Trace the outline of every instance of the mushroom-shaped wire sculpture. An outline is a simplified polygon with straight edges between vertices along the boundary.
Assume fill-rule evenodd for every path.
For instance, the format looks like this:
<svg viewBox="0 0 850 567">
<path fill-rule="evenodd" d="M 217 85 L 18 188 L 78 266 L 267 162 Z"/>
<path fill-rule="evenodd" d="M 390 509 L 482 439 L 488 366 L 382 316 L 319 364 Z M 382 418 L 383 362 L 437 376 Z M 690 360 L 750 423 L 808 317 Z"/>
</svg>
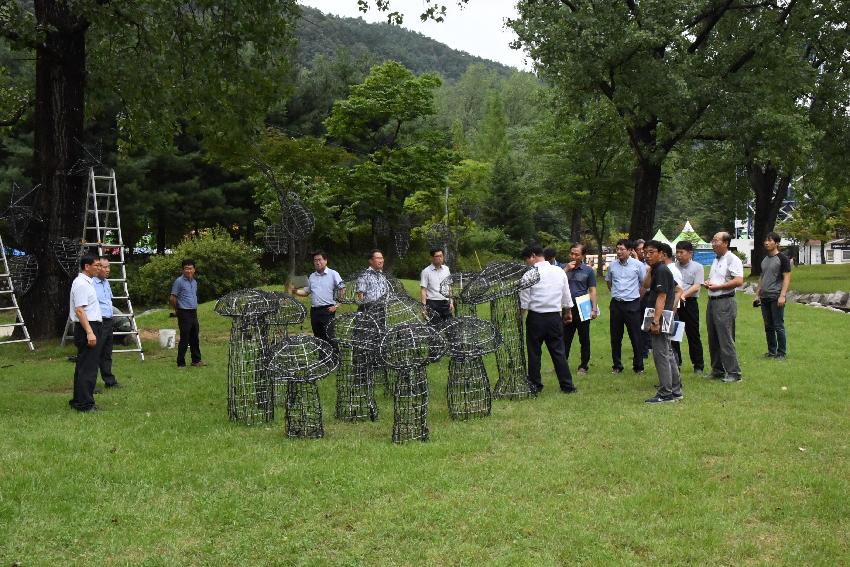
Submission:
<svg viewBox="0 0 850 567">
<path fill-rule="evenodd" d="M 441 331 L 447 346 L 447 353 L 450 359 L 447 386 L 447 397 L 449 413 L 453 419 L 466 420 L 472 418 L 489 416 L 491 412 L 492 400 L 489 381 L 483 360 L 483 356 L 496 350 L 501 342 L 501 336 L 492 322 L 473 317 L 461 316 L 447 321 Z"/>
<path fill-rule="evenodd" d="M 15 293 L 19 298 L 25 295 L 30 291 L 38 273 L 38 265 L 37 258 L 33 255 L 22 255 L 18 256 L 7 256 L 7 263 Z"/>
<path fill-rule="evenodd" d="M 390 283 L 385 274 L 371 269 L 365 269 L 346 276 L 337 288 L 336 292 L 340 303 L 351 304 L 362 306 L 382 301 L 391 291 Z"/>
<path fill-rule="evenodd" d="M 366 311 L 337 315 L 328 325 L 327 332 L 332 342 L 337 346 L 339 359 L 336 386 L 337 394 L 335 412 L 336 418 L 347 421 L 376 420 L 378 416 L 378 410 L 374 395 L 374 382 L 372 373 L 377 365 L 377 352 L 382 332 L 377 323 Z"/>
<path fill-rule="evenodd" d="M 275 291 L 273 292 L 265 292 L 276 305 L 276 309 L 267 315 L 268 335 L 267 345 L 271 348 L 280 341 L 289 337 L 289 326 L 301 324 L 306 319 L 306 307 L 287 292 Z M 276 381 L 273 385 L 275 403 L 279 406 L 285 402 L 285 384 Z"/>
<path fill-rule="evenodd" d="M 315 217 L 302 203 L 299 197 L 295 192 L 289 192 L 280 196 L 281 214 L 281 224 L 289 234 L 292 241 L 302 241 L 312 234 L 315 224 Z"/>
<path fill-rule="evenodd" d="M 499 376 L 493 392 L 494 397 L 502 399 L 524 399 L 536 396 L 528 377 L 523 328 L 519 299 L 519 292 L 539 282 L 539 274 L 536 268 L 515 263 L 498 261 L 488 264 L 481 273 L 464 287 L 461 293 L 461 299 L 465 302 L 477 304 L 489 301 L 492 321 L 502 337 L 501 345 L 495 350 Z"/>
<path fill-rule="evenodd" d="M 83 242 L 79 239 L 74 239 L 66 237 L 62 237 L 55 241 L 51 242 L 51 248 L 57 262 L 64 272 L 71 278 L 75 277 L 79 271 L 79 262 L 84 253 L 85 248 Z"/>
<path fill-rule="evenodd" d="M 316 382 L 334 371 L 339 363 L 332 346 L 324 340 L 309 335 L 297 335 L 285 339 L 275 345 L 270 362 L 273 382 L 286 384 L 286 435 L 290 437 L 319 438 L 324 436 L 321 405 L 318 389 Z"/>
<path fill-rule="evenodd" d="M 446 345 L 442 336 L 431 327 L 421 323 L 406 323 L 394 326 L 387 331 L 382 338 L 379 351 L 384 364 L 395 369 L 398 373 L 393 390 L 394 396 L 394 414 L 392 440 L 397 443 L 414 440 L 427 441 L 429 434 L 427 420 L 429 395 L 426 368 L 427 364 L 438 360 L 445 351 Z"/>
<path fill-rule="evenodd" d="M 228 400 L 228 416 L 230 420 L 250 425 L 271 421 L 274 416 L 274 391 L 269 376 L 268 316 L 278 308 L 277 302 L 265 292 L 255 289 L 244 289 L 231 292 L 220 298 L 214 308 L 217 314 L 232 318 L 232 323 L 228 354 L 228 374 L 227 378 Z"/>
<path fill-rule="evenodd" d="M 448 276 L 441 282 L 440 289 L 440 293 L 445 297 L 451 298 L 451 300 L 454 304 L 456 316 L 477 316 L 477 304 L 463 302 L 462 295 L 463 288 L 477 277 L 480 272 L 454 272 Z"/>
</svg>

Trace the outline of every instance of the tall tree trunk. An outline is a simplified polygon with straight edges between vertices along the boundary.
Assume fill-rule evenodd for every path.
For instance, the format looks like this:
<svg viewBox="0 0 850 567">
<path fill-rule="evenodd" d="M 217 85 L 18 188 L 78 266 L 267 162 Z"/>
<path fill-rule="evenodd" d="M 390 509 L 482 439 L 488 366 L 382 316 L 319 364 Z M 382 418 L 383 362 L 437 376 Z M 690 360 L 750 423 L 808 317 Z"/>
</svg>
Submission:
<svg viewBox="0 0 850 567">
<path fill-rule="evenodd" d="M 571 222 L 570 237 L 572 243 L 581 243 L 582 238 L 581 229 L 581 224 L 582 220 L 581 215 L 581 207 L 573 207 L 571 217 Z"/>
<path fill-rule="evenodd" d="M 81 153 L 77 140 L 83 139 L 86 62 L 85 40 L 88 23 L 73 13 L 74 3 L 51 0 L 36 0 L 34 4 L 36 18 L 42 37 L 36 49 L 36 73 L 34 158 L 37 180 L 42 186 L 36 198 L 36 210 L 41 216 L 43 223 L 33 223 L 24 240 L 28 251 L 35 254 L 39 263 L 39 274 L 30 293 L 22 299 L 22 308 L 29 332 L 33 337 L 42 339 L 60 336 L 68 315 L 68 295 L 71 281 L 57 263 L 52 253 L 51 243 L 62 237 L 82 237 L 85 196 L 85 181 L 82 176 L 72 177 L 68 173 Z"/>
<path fill-rule="evenodd" d="M 823 238 L 820 241 L 820 264 L 824 265 L 825 264 L 827 263 L 825 255 L 825 246 L 826 242 Z"/>
<path fill-rule="evenodd" d="M 757 276 L 761 275 L 761 262 L 765 255 L 764 241 L 768 233 L 774 230 L 779 211 L 785 198 L 791 181 L 792 173 L 780 174 L 773 164 L 769 162 L 762 167 L 752 160 L 746 165 L 749 183 L 754 193 L 755 209 L 753 227 L 753 251 L 751 257 L 751 276 Z"/>
<path fill-rule="evenodd" d="M 634 239 L 640 238 L 648 240 L 653 236 L 652 230 L 654 222 L 661 178 L 662 166 L 661 161 L 647 160 L 641 160 L 637 165 L 635 172 L 635 187 L 629 232 L 629 238 Z"/>
</svg>

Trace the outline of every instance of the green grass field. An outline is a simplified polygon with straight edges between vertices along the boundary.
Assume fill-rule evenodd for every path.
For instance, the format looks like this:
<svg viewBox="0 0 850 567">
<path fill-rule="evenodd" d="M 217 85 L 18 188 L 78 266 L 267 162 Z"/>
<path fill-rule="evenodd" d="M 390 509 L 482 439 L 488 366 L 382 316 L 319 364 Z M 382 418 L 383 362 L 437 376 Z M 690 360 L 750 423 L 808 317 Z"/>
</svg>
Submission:
<svg viewBox="0 0 850 567">
<path fill-rule="evenodd" d="M 809 265 L 795 266 L 792 271 L 791 289 L 801 293 L 829 293 L 837 291 L 850 292 L 850 264 L 840 264 L 836 265 Z"/>
<path fill-rule="evenodd" d="M 132 355 L 116 355 L 115 370 L 123 388 L 96 396 L 102 412 L 82 415 L 69 409 L 73 366 L 64 359 L 72 351 L 42 344 L 34 355 L 13 344 L 0 349 L 0 368 L 4 389 L 0 407 L 0 565 L 181 565 L 560 564 L 836 565 L 850 562 L 850 350 L 850 316 L 794 304 L 788 306 L 789 359 L 784 363 L 761 359 L 765 347 L 759 312 L 739 297 L 738 335 L 744 382 L 729 385 L 683 373 L 685 401 L 653 408 L 643 403 L 657 380 L 651 363 L 644 376 L 610 374 L 606 298 L 601 320 L 593 324 L 593 357 L 589 376 L 577 377 L 578 395 L 560 394 L 548 360 L 543 360 L 545 390 L 536 401 L 495 401 L 491 418 L 469 422 L 451 422 L 446 407 L 446 361 L 429 368 L 431 441 L 398 446 L 391 443 L 392 402 L 379 391 L 380 419 L 374 423 L 344 423 L 334 420 L 334 377 L 321 383 L 326 438 L 312 441 L 285 439 L 282 418 L 267 426 L 250 428 L 227 422 L 225 391 L 229 321 L 214 314 L 209 303 L 201 308 L 202 348 L 209 367 L 176 371 L 173 352 L 148 342 L 145 363 Z M 144 330 L 176 326 L 164 311 L 139 318 Z"/>
</svg>

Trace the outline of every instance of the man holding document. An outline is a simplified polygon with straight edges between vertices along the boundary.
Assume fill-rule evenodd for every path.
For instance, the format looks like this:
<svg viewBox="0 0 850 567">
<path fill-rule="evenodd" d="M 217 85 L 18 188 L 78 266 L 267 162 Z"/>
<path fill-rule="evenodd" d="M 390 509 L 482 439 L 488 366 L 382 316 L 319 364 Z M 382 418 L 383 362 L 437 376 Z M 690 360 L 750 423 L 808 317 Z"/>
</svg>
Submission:
<svg viewBox="0 0 850 567">
<path fill-rule="evenodd" d="M 573 244 L 570 250 L 570 261 L 564 268 L 568 279 L 571 295 L 574 301 L 572 309 L 572 322 L 564 324 L 564 339 L 566 355 L 568 361 L 574 335 L 578 332 L 581 351 L 581 361 L 576 372 L 580 375 L 587 374 L 591 355 L 590 342 L 590 322 L 598 316 L 597 291 L 596 276 L 593 269 L 585 263 L 586 249 L 583 244 Z"/>
<path fill-rule="evenodd" d="M 652 352 L 659 381 L 656 395 L 646 400 L 648 404 L 680 401 L 683 396 L 679 370 L 670 343 L 670 331 L 672 327 L 672 318 L 679 287 L 675 281 L 672 273 L 664 260 L 664 253 L 670 246 L 651 240 L 645 244 L 645 252 L 648 263 L 651 267 L 651 281 L 648 294 L 648 306 L 645 316 L 648 321 L 648 331 L 651 337 Z"/>
</svg>

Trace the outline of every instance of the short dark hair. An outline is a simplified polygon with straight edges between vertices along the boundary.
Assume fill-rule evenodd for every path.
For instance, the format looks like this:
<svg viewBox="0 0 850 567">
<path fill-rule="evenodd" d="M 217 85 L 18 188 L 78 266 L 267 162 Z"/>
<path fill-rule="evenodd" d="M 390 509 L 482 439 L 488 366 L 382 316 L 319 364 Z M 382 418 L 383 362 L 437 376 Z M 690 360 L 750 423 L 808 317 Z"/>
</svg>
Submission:
<svg viewBox="0 0 850 567">
<path fill-rule="evenodd" d="M 533 256 L 543 256 L 543 250 L 541 246 L 537 245 L 530 245 L 532 246 L 527 246 L 521 251 L 520 255 L 522 259 L 527 259 Z"/>
<path fill-rule="evenodd" d="M 658 251 L 663 251 L 663 245 L 664 244 L 659 241 L 655 240 L 649 240 L 644 243 L 644 249 L 648 248 L 652 248 Z"/>
<path fill-rule="evenodd" d="M 100 255 L 95 258 L 98 260 L 104 260 L 109 261 L 108 257 L 104 255 Z"/>
<path fill-rule="evenodd" d="M 673 254 L 671 246 L 667 243 L 661 242 L 659 247 L 656 248 L 668 257 L 668 258 L 672 258 Z"/>
<path fill-rule="evenodd" d="M 587 252 L 586 247 L 584 244 L 580 243 L 573 243 L 570 248 L 570 250 L 578 248 L 579 249 L 582 256 L 585 256 Z"/>
<path fill-rule="evenodd" d="M 376 248 L 370 250 L 367 256 L 367 260 L 371 260 L 374 256 L 377 253 L 381 253 L 383 257 L 383 253 L 382 250 Z"/>
<path fill-rule="evenodd" d="M 778 233 L 774 232 L 770 232 L 766 235 L 765 240 L 773 240 L 778 245 L 781 241 L 781 237 Z"/>
<path fill-rule="evenodd" d="M 310 258 L 313 259 L 317 256 L 321 256 L 324 260 L 328 259 L 327 253 L 323 250 L 320 249 L 312 252 L 311 251 Z"/>
<path fill-rule="evenodd" d="M 557 254 L 556 250 L 552 247 L 548 247 L 543 250 L 543 254 L 544 258 L 548 261 L 554 260 Z"/>
<path fill-rule="evenodd" d="M 94 264 L 98 258 L 91 254 L 85 254 L 80 258 L 79 265 L 82 271 L 85 267 L 85 266 Z"/>
<path fill-rule="evenodd" d="M 181 268 L 184 268 L 191 265 L 192 267 L 196 267 L 195 260 L 190 258 L 187 258 L 182 260 L 181 264 Z"/>
<path fill-rule="evenodd" d="M 682 240 L 676 243 L 676 249 L 679 250 L 685 250 L 691 252 L 693 251 L 693 245 L 690 241 L 686 240 Z"/>
<path fill-rule="evenodd" d="M 621 245 L 625 247 L 625 248 L 629 250 L 633 250 L 635 246 L 634 245 L 633 241 L 632 241 L 628 239 L 625 238 L 618 240 L 615 245 L 615 247 Z"/>
<path fill-rule="evenodd" d="M 438 246 L 439 247 L 431 247 L 429 251 L 432 258 L 437 252 L 442 252 L 445 256 L 445 252 L 443 248 Z"/>
</svg>

